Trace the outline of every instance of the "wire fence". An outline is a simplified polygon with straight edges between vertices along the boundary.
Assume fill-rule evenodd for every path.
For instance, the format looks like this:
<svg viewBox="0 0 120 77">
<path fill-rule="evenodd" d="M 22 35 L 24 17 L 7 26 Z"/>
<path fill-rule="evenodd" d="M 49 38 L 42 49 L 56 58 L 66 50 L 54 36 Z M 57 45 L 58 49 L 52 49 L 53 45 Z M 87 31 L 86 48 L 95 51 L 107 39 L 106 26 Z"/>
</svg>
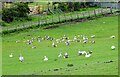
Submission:
<svg viewBox="0 0 120 77">
<path fill-rule="evenodd" d="M 115 12 L 119 10 L 118 9 L 106 8 L 98 8 L 100 9 L 96 9 L 92 11 L 82 12 L 83 13 L 75 12 L 66 13 L 62 14 L 52 15 L 52 18 L 47 18 L 47 15 L 40 15 L 40 20 L 39 17 L 37 22 L 33 22 L 22 24 L 12 28 L 7 28 L 1 31 L 4 33 L 5 32 L 13 31 L 14 33 L 14 31 L 28 28 L 38 27 L 43 26 L 49 24 L 53 24 L 57 23 L 64 22 L 77 19 L 91 17 L 95 16 L 96 17 L 101 14 L 104 15 L 110 13 L 110 14 Z M 44 18 L 44 19 L 41 18 L 45 17 Z"/>
</svg>

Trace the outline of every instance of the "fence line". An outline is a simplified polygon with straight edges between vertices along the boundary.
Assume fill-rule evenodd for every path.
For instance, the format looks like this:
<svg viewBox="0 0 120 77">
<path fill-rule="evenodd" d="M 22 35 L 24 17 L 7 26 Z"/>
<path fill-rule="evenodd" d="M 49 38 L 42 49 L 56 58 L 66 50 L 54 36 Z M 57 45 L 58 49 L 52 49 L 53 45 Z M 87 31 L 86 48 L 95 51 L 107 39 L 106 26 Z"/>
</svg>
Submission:
<svg viewBox="0 0 120 77">
<path fill-rule="evenodd" d="M 2 31 L 2 32 L 12 30 L 17 30 L 26 28 L 33 27 L 33 25 L 37 25 L 40 26 L 46 24 L 50 24 L 51 23 L 52 24 L 64 21 L 66 22 L 68 20 L 74 20 L 75 19 L 87 17 L 96 16 L 100 14 L 112 13 L 116 11 L 117 11 L 117 10 L 110 8 L 109 9 L 107 8 L 103 9 L 104 8 L 98 9 L 91 11 L 83 12 L 82 14 L 80 13 L 81 14 L 78 13 L 76 14 L 72 12 L 67 14 L 64 13 L 62 17 L 62 14 L 58 14 L 57 17 L 54 17 L 52 14 L 52 19 L 48 19 L 47 16 L 48 15 L 38 16 L 42 18 L 44 16 L 45 16 L 45 20 L 42 20 L 38 18 L 38 22 L 31 22 L 27 24 L 23 24 L 22 26 L 18 25 L 17 27 L 11 28 L 8 29 L 7 27 L 7 29 Z"/>
</svg>

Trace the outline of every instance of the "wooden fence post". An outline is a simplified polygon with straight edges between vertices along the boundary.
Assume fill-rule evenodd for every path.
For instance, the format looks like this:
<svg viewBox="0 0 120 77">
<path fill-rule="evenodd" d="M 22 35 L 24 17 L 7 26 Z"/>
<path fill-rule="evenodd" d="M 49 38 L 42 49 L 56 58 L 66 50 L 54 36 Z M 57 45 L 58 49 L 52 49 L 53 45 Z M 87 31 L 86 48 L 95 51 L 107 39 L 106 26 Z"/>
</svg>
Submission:
<svg viewBox="0 0 120 77">
<path fill-rule="evenodd" d="M 39 22 L 41 28 L 41 14 L 40 16 L 40 24 Z"/>
<path fill-rule="evenodd" d="M 73 18 L 71 13 L 70 12 L 71 20 L 71 22 Z"/>
<path fill-rule="evenodd" d="M 23 24 L 23 29 L 24 27 L 24 22 Z"/>
<path fill-rule="evenodd" d="M 40 20 L 38 16 L 38 28 L 40 25 Z"/>
<path fill-rule="evenodd" d="M 47 23 L 47 14 L 45 18 L 46 20 L 46 25 Z"/>
<path fill-rule="evenodd" d="M 53 14 L 52 15 L 52 23 L 54 26 Z"/>
<path fill-rule="evenodd" d="M 17 31 L 17 27 L 16 25 L 16 29 Z"/>
<path fill-rule="evenodd" d="M 83 14 L 83 19 L 85 17 L 84 14 L 85 13 L 81 13 Z"/>
<path fill-rule="evenodd" d="M 110 7 L 110 11 L 111 15 L 113 12 L 112 11 L 112 7 Z"/>
<path fill-rule="evenodd" d="M 77 11 L 77 19 L 79 19 L 79 16 Z"/>
<path fill-rule="evenodd" d="M 31 27 L 32 23 L 31 21 L 30 27 Z"/>
<path fill-rule="evenodd" d="M 59 23 L 60 21 L 60 15 L 58 13 Z"/>
<path fill-rule="evenodd" d="M 41 26 L 43 26 L 43 24 L 44 24 L 42 20 L 43 16 L 42 14 L 41 16 Z"/>
<path fill-rule="evenodd" d="M 90 17 L 90 12 L 88 11 L 89 19 Z"/>
<path fill-rule="evenodd" d="M 97 16 L 96 13 L 95 9 L 94 12 L 95 18 Z"/>
<path fill-rule="evenodd" d="M 66 16 L 64 12 L 65 23 L 67 21 L 66 18 Z"/>
</svg>

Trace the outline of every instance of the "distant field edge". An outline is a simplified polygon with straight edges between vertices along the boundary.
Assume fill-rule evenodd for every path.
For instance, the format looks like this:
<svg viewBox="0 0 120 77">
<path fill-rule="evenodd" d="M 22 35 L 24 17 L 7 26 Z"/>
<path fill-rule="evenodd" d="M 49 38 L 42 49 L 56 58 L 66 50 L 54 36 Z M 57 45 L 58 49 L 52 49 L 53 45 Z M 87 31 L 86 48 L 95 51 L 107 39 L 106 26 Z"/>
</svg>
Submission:
<svg viewBox="0 0 120 77">
<path fill-rule="evenodd" d="M 92 77 L 119 77 L 119 75 L 3 75 L 0 77 L 89 77 L 87 76 Z"/>
</svg>

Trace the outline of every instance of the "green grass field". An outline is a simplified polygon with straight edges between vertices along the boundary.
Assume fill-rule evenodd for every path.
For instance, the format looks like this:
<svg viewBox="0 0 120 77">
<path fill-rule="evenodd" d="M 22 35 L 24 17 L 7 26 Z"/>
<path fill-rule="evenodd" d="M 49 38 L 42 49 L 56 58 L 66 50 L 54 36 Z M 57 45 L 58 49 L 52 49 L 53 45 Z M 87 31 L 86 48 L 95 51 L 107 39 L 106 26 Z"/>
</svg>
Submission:
<svg viewBox="0 0 120 77">
<path fill-rule="evenodd" d="M 7 35 L 3 36 L 2 41 L 2 74 L 5 75 L 33 75 L 31 74 L 38 75 L 118 75 L 118 17 L 116 16 L 113 16 L 109 17 L 105 17 L 94 20 L 72 24 L 68 24 L 61 26 L 58 28 L 51 29 L 47 30 L 43 30 L 42 28 L 37 29 L 33 29 L 19 33 L 14 33 Z M 76 35 L 86 35 L 89 39 L 90 40 L 94 40 L 97 42 L 94 44 L 89 43 L 85 44 L 74 42 L 70 43 L 70 46 L 66 46 L 64 42 L 59 43 L 57 47 L 56 48 L 52 47 L 52 41 L 46 40 L 44 40 L 40 43 L 35 40 L 34 41 L 32 45 L 28 45 L 23 41 L 40 36 L 42 37 L 46 36 L 50 36 L 56 38 L 60 38 L 64 35 L 68 36 L 71 40 Z M 78 56 L 78 51 L 79 49 L 83 51 L 86 50 L 84 51 L 92 50 L 93 52 L 92 56 L 88 58 L 86 58 L 83 56 Z M 58 54 L 61 52 L 64 54 L 67 51 L 70 57 L 66 59 L 62 58 L 58 58 Z M 19 56 L 21 52 L 24 57 L 25 60 L 22 64 L 19 60 Z M 43 60 L 45 55 L 46 56 L 50 59 L 49 60 L 45 62 Z M 13 53 L 14 57 L 13 58 L 9 58 L 9 53 Z M 111 50 L 112 45 L 116 46 L 116 50 Z M 75 66 L 71 67 L 68 67 L 67 64 L 72 64 Z M 113 35 L 115 35 L 115 39 L 113 39 L 109 37 Z M 110 60 L 114 61 L 110 63 L 103 63 L 108 61 Z M 34 49 L 30 48 L 34 45 L 37 47 Z M 95 38 L 90 38 L 91 35 L 95 35 Z M 16 43 L 17 40 L 20 40 L 20 43 Z M 57 68 L 60 70 L 56 71 L 53 70 Z M 27 35 L 31 35 L 32 36 L 27 36 Z"/>
</svg>

